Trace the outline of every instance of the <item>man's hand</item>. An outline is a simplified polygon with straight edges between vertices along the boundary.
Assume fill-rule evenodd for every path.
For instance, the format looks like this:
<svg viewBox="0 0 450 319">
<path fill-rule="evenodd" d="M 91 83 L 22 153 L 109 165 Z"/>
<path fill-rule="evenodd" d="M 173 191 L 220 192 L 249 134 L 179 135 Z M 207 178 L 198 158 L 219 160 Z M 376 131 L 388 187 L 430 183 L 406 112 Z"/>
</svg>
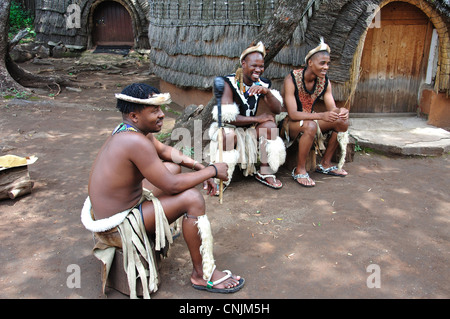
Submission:
<svg viewBox="0 0 450 319">
<path fill-rule="evenodd" d="M 275 122 L 275 119 L 273 115 L 268 113 L 263 113 L 263 114 L 256 116 L 255 119 L 258 124 L 261 124 L 265 122 L 270 121 Z"/>
<path fill-rule="evenodd" d="M 203 185 L 203 189 L 206 190 L 207 194 L 207 195 L 214 196 L 216 193 L 217 188 L 217 184 L 215 183 L 213 178 L 207 179 L 209 180 L 204 181 Z"/>
<path fill-rule="evenodd" d="M 337 113 L 333 111 L 329 111 L 327 112 L 323 112 L 322 115 L 322 119 L 327 122 L 334 122 L 340 118 L 340 115 Z"/>
<path fill-rule="evenodd" d="M 345 108 L 341 108 L 338 110 L 340 110 L 339 114 L 339 118 L 343 120 L 347 120 L 349 117 L 349 110 Z"/>
<path fill-rule="evenodd" d="M 248 90 L 248 92 L 249 96 L 256 95 L 260 94 L 265 95 L 269 93 L 269 89 L 260 85 L 252 85 Z"/>
<path fill-rule="evenodd" d="M 224 163 L 214 163 L 214 167 L 215 166 L 217 170 L 217 174 L 216 178 L 220 179 L 224 181 L 228 181 L 228 164 Z"/>
</svg>

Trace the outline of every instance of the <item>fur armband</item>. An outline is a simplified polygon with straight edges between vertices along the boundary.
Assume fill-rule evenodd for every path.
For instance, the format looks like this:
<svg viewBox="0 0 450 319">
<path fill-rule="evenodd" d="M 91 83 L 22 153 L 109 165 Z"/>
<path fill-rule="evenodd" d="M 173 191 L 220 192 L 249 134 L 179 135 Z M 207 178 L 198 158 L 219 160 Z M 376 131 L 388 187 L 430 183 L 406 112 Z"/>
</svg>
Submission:
<svg viewBox="0 0 450 319">
<path fill-rule="evenodd" d="M 222 105 L 222 121 L 228 123 L 236 120 L 236 116 L 240 114 L 239 109 L 236 103 L 233 104 L 228 104 Z M 215 121 L 218 121 L 218 108 L 216 104 L 213 108 L 212 112 L 212 116 Z"/>
<path fill-rule="evenodd" d="M 282 106 L 283 104 L 283 99 L 279 91 L 278 91 L 274 89 L 270 89 L 270 91 L 275 98 L 281 103 Z"/>
</svg>

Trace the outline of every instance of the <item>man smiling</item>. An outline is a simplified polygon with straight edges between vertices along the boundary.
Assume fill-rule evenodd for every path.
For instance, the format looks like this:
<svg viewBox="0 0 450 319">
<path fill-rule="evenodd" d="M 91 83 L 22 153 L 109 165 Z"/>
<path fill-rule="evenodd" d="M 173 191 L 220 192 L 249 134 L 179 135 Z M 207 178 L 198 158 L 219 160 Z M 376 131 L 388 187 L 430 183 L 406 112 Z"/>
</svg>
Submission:
<svg viewBox="0 0 450 319">
<path fill-rule="evenodd" d="M 274 175 L 285 160 L 286 153 L 284 143 L 278 135 L 278 131 L 275 121 L 275 114 L 281 113 L 282 99 L 278 91 L 272 89 L 270 80 L 263 78 L 265 50 L 264 43 L 260 42 L 256 45 L 252 45 L 242 52 L 240 59 L 240 66 L 235 73 L 223 77 L 226 83 L 221 101 L 222 105 L 222 117 L 225 128 L 224 148 L 223 158 L 229 167 L 227 187 L 231 179 L 235 166 L 239 164 L 245 176 L 255 175 L 256 180 L 276 190 L 282 187 L 282 183 Z M 218 123 L 213 123 L 209 131 L 211 140 L 211 162 L 217 157 L 218 142 L 217 138 L 218 132 Z M 218 120 L 217 106 L 213 110 L 213 119 Z M 256 168 L 258 156 L 261 164 L 258 172 Z M 259 108 L 263 110 L 258 112 Z"/>
<path fill-rule="evenodd" d="M 293 169 L 292 176 L 302 187 L 315 187 L 315 182 L 310 178 L 306 168 L 306 158 L 315 138 L 323 139 L 323 134 L 331 133 L 326 150 L 322 157 L 321 162 L 316 168 L 316 172 L 324 174 L 343 177 L 347 175 L 346 171 L 331 164 L 331 159 L 338 145 L 338 132 L 346 132 L 349 125 L 348 121 L 349 111 L 345 108 L 337 108 L 332 93 L 331 85 L 327 75 L 330 62 L 330 47 L 321 39 L 320 45 L 308 52 L 305 58 L 306 67 L 293 71 L 284 79 L 284 102 L 289 115 L 284 119 L 280 133 L 282 137 L 286 139 L 289 147 L 298 139 L 298 156 L 297 167 Z M 314 113 L 314 105 L 322 96 L 327 110 L 327 112 Z"/>
</svg>

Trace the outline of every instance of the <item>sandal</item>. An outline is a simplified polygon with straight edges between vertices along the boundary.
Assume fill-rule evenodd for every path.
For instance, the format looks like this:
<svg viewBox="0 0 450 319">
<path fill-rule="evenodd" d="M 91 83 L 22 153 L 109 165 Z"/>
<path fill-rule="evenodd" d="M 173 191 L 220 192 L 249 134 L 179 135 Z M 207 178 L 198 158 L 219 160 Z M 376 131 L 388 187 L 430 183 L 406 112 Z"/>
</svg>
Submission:
<svg viewBox="0 0 450 319">
<path fill-rule="evenodd" d="M 243 278 L 240 278 L 238 285 L 234 287 L 228 288 L 222 288 L 218 289 L 213 287 L 219 284 L 232 277 L 232 273 L 228 270 L 227 270 L 222 271 L 228 274 L 225 276 L 213 282 L 211 282 L 211 278 L 207 281 L 207 285 L 205 286 L 192 284 L 193 288 L 200 290 L 205 290 L 209 292 L 216 293 L 232 293 L 236 292 L 241 289 L 244 285 L 245 281 Z M 215 270 L 215 265 L 214 268 Z M 214 274 L 214 269 L 213 272 Z"/>
<path fill-rule="evenodd" d="M 263 184 L 270 187 L 274 189 L 279 189 L 283 186 L 281 182 L 279 183 L 281 184 L 280 186 L 276 186 L 267 182 L 266 181 L 267 178 L 273 178 L 274 183 L 276 183 L 276 179 L 275 175 L 261 175 L 258 171 L 255 176 L 255 179 L 262 183 Z"/>
<path fill-rule="evenodd" d="M 307 188 L 310 188 L 315 186 L 315 184 L 313 185 L 307 185 L 299 182 L 297 179 L 301 178 L 306 179 L 311 182 L 315 182 L 310 178 L 308 173 L 304 174 L 295 174 L 295 171 L 297 167 L 295 167 L 292 172 L 292 174 L 291 174 L 294 180 L 300 185 Z"/>
<path fill-rule="evenodd" d="M 332 171 L 338 170 L 338 168 L 337 166 L 333 166 L 325 169 L 321 164 L 318 164 L 316 168 L 315 172 L 327 175 L 343 177 L 344 177 L 348 174 L 339 174 Z"/>
</svg>

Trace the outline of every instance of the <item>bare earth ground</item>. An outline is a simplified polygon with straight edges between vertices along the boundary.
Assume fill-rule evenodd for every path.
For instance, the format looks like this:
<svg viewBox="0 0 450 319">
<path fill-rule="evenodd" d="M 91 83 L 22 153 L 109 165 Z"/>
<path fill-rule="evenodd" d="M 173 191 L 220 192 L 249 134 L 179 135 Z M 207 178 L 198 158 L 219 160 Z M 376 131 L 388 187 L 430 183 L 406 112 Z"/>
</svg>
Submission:
<svg viewBox="0 0 450 319">
<path fill-rule="evenodd" d="M 283 167 L 278 174 L 285 186 L 279 191 L 269 189 L 251 178 L 235 181 L 225 193 L 223 205 L 219 205 L 217 198 L 205 197 L 214 235 L 216 263 L 219 269 L 228 269 L 246 278 L 246 286 L 238 293 L 231 295 L 219 295 L 196 291 L 188 284 L 192 265 L 183 239 L 176 239 L 161 269 L 162 282 L 160 289 L 152 298 L 163 299 L 200 299 L 223 298 L 233 299 L 326 298 L 449 298 L 450 258 L 449 229 L 450 224 L 449 157 L 429 158 L 395 158 L 379 154 L 358 152 L 352 162 L 345 165 L 350 174 L 347 178 L 329 177 L 313 173 L 317 186 L 312 189 L 301 188 L 290 178 L 290 169 Z M 0 201 L 0 298 L 105 298 L 100 288 L 100 264 L 91 253 L 93 243 L 91 234 L 80 223 L 80 211 L 87 194 L 88 175 L 95 156 L 106 137 L 122 119 L 115 108 L 114 94 L 131 82 L 158 83 L 156 77 L 149 75 L 147 63 L 131 63 L 121 67 L 75 73 L 78 81 L 73 87 L 82 86 L 82 93 L 64 90 L 55 97 L 20 101 L 2 100 L 0 104 L 0 155 L 38 156 L 39 160 L 28 168 L 35 183 L 32 194 L 13 200 Z M 26 63 L 25 68 L 35 71 L 54 68 L 58 72 L 67 74 L 67 68 L 74 64 L 75 59 L 53 60 L 51 67 Z M 81 271 L 80 288 L 68 288 L 67 280 L 71 273 L 67 266 L 77 264 Z M 366 268 L 374 264 L 379 266 L 381 288 L 368 288 L 367 281 L 371 273 Z M 128 298 L 109 288 L 107 298 Z M 166 123 L 170 127 L 175 115 L 168 111 Z"/>
</svg>

